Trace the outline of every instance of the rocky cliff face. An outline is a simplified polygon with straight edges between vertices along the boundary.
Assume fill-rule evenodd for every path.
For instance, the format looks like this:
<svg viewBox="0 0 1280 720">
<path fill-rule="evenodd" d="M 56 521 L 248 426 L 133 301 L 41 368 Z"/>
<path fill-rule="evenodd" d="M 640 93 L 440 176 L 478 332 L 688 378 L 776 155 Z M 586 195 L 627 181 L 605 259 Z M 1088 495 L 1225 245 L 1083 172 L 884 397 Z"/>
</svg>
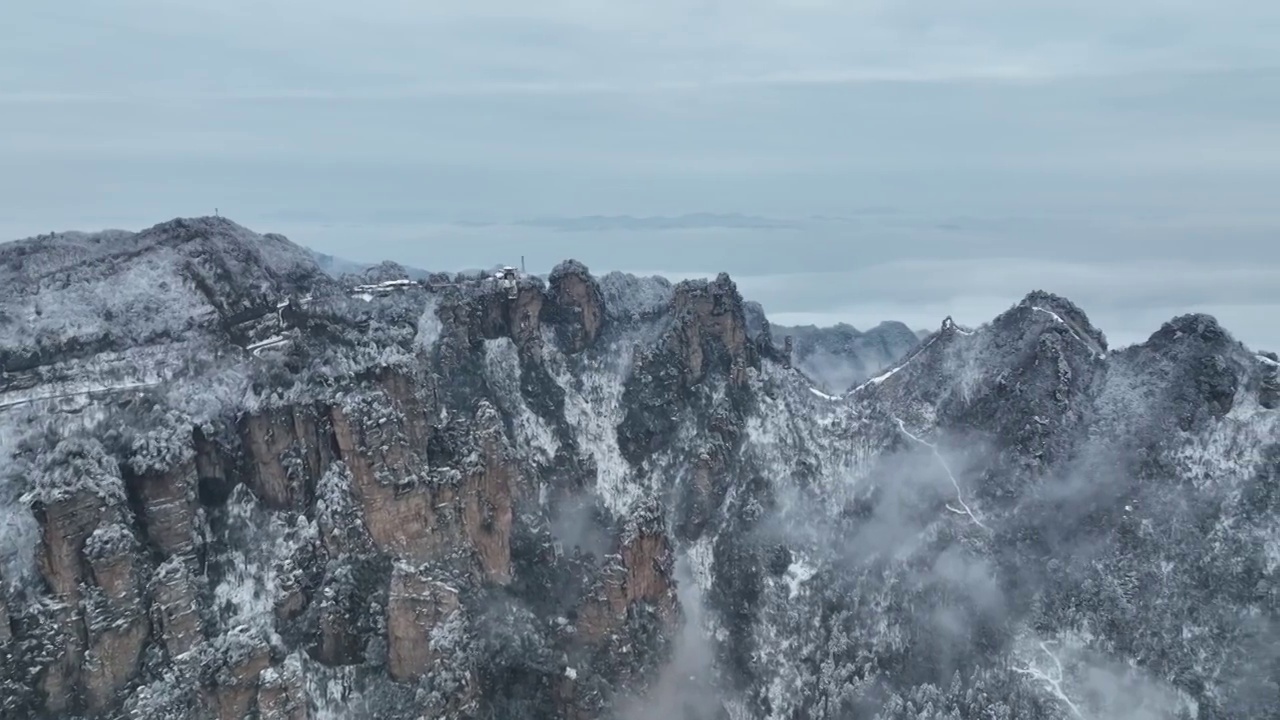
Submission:
<svg viewBox="0 0 1280 720">
<path fill-rule="evenodd" d="M 619 693 L 644 687 L 680 625 L 673 541 L 659 502 L 646 514 L 612 512 L 594 489 L 606 473 L 619 493 L 630 492 L 634 451 L 614 426 L 582 421 L 597 408 L 621 416 L 621 395 L 637 395 L 658 371 L 679 378 L 670 397 L 692 409 L 699 383 L 741 382 L 745 366 L 760 362 L 745 349 L 741 301 L 729 280 L 678 286 L 654 315 L 608 318 L 600 282 L 578 263 L 565 263 L 545 283 L 524 279 L 514 300 L 491 282 L 461 278 L 369 302 L 348 298 L 343 287 L 320 280 L 305 289 L 319 296 L 292 338 L 274 354 L 254 357 L 234 348 L 241 337 L 215 320 L 191 333 L 228 358 L 210 367 L 174 347 L 164 358 L 182 379 L 130 392 L 101 382 L 99 401 L 69 419 L 38 399 L 10 406 L 8 428 L 36 420 L 41 431 L 10 437 L 6 498 L 29 513 L 22 531 L 4 538 L 14 551 L 6 567 L 5 714 L 159 717 L 312 717 L 344 704 L 354 716 L 407 717 L 598 717 Z M 190 242 L 215 249 L 246 234 L 224 221 L 172 223 L 151 231 L 159 247 Z M 630 421 L 647 448 L 676 444 L 678 426 L 644 415 Z M 633 345 L 663 347 L 651 369 L 630 362 Z M 258 291 L 286 298 L 298 288 L 282 282 Z M 60 371 L 85 373 L 69 355 Z M 581 386 L 601 364 L 594 389 Z M 205 229 L 208 237 L 187 237 L 191 226 Z M 256 274 L 273 278 L 269 263 Z"/>
<path fill-rule="evenodd" d="M 111 348 L 60 355 L 54 338 L 5 378 L 0 452 L 0 715 L 11 717 L 250 718 L 294 720 L 346 717 L 425 718 L 1047 718 L 1280 717 L 1275 548 L 1280 547 L 1280 446 L 1274 356 L 1251 354 L 1207 316 L 1175 318 L 1144 344 L 1116 352 L 1070 301 L 1039 291 L 977 330 L 947 322 L 891 367 L 840 396 L 817 391 L 774 343 L 769 326 L 727 278 L 675 284 L 560 265 L 546 281 L 522 277 L 513 298 L 491 279 L 462 275 L 356 293 L 298 264 L 296 252 L 244 253 L 241 246 L 290 247 L 217 219 L 172 223 L 132 237 L 87 270 L 64 267 L 90 251 L 22 245 L 23 264 L 65 274 L 64 290 L 172 247 L 199 247 L 210 267 L 243 261 L 264 306 L 309 294 L 289 312 L 223 317 L 236 302 L 216 296 L 210 317 L 159 338 L 88 324 L 62 341 L 83 350 L 82 337 L 130 337 Z M 201 283 L 175 270 L 168 293 Z"/>
</svg>

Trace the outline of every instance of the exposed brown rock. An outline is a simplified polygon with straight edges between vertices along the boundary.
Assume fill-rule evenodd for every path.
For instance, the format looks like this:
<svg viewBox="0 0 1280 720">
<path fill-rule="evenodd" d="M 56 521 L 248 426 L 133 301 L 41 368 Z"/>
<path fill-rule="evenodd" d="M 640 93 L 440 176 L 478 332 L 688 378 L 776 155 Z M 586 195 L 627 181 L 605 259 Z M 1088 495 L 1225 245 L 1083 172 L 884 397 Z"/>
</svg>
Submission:
<svg viewBox="0 0 1280 720">
<path fill-rule="evenodd" d="M 195 549 L 198 506 L 196 464 L 195 459 L 182 463 L 168 471 L 147 473 L 131 479 L 130 484 L 141 505 L 141 519 L 146 529 L 147 536 L 155 547 L 166 558 L 175 555 L 190 554 Z"/>
<path fill-rule="evenodd" d="M 364 660 L 364 642 L 355 629 L 356 620 L 348 598 L 344 597 L 333 588 L 325 588 L 320 602 L 318 620 L 318 641 L 311 651 L 312 656 L 322 663 L 329 666 L 338 666 L 358 664 Z"/>
<path fill-rule="evenodd" d="M 666 632 L 674 631 L 678 618 L 678 602 L 674 578 L 674 560 L 673 549 L 665 533 L 654 529 L 644 529 L 630 532 L 614 562 L 605 568 L 602 578 L 579 612 L 577 630 L 580 637 L 588 643 L 594 643 L 611 636 L 625 624 L 628 607 L 636 603 L 648 604 L 656 610 Z"/>
<path fill-rule="evenodd" d="M 249 416 L 244 422 L 241 432 L 249 463 L 246 482 L 259 498 L 274 509 L 303 509 L 308 499 L 307 487 L 312 486 L 332 460 L 327 419 L 308 405 L 274 410 L 264 414 Z"/>
<path fill-rule="evenodd" d="M 428 432 L 419 404 L 406 390 L 381 390 L 332 409 L 334 431 L 341 454 L 351 474 L 351 495 L 374 546 L 393 557 L 416 563 L 442 558 L 469 547 L 476 553 L 484 577 L 503 584 L 510 580 L 510 540 L 513 494 L 519 474 L 507 455 L 500 418 L 490 404 L 483 402 L 476 416 L 479 429 L 472 438 L 478 449 L 461 469 L 429 475 L 424 451 Z"/>
<path fill-rule="evenodd" d="M 84 553 L 94 582 L 104 593 L 111 609 L 120 611 L 136 609 L 140 606 L 138 555 L 137 543 L 131 531 L 122 524 L 111 524 L 98 527 L 86 541 Z"/>
<path fill-rule="evenodd" d="M 712 518 L 713 514 L 723 501 L 725 488 L 721 477 L 726 472 L 724 455 L 721 447 L 710 446 L 700 453 L 691 474 L 692 476 L 684 490 L 679 505 L 679 516 L 676 531 L 681 539 L 694 540 L 698 538 Z"/>
<path fill-rule="evenodd" d="M 492 405 L 483 402 L 476 414 L 477 431 L 475 438 L 480 447 L 479 462 L 465 470 L 465 475 L 461 489 L 464 524 L 467 535 L 478 556 L 485 576 L 492 581 L 505 585 L 511 578 L 511 551 L 510 544 L 513 509 L 512 494 L 518 483 L 518 469 L 506 455 L 501 421 Z"/>
<path fill-rule="evenodd" d="M 399 372 L 385 371 L 376 378 L 376 385 L 389 399 L 392 405 L 404 418 L 404 430 L 409 443 L 414 448 L 425 448 L 432 432 L 428 417 L 432 412 L 437 401 L 434 377 L 430 375 L 410 376 Z"/>
<path fill-rule="evenodd" d="M 535 286 L 521 288 L 516 300 L 510 302 L 506 310 L 507 314 L 506 320 L 510 331 L 510 336 L 520 349 L 538 345 L 541 341 L 540 319 L 543 301 L 542 288 Z"/>
<path fill-rule="evenodd" d="M 454 490 L 446 486 L 431 488 L 424 477 L 408 471 L 403 460 L 404 448 L 395 444 L 372 446 L 366 444 L 379 429 L 363 426 L 358 419 L 353 422 L 340 408 L 334 408 L 335 433 L 352 475 L 352 493 L 370 537 L 378 550 L 399 558 L 422 561 L 441 555 L 456 544 L 456 539 L 449 531 L 450 518 L 445 510 L 453 505 Z M 364 455 L 364 448 L 373 447 L 372 457 Z"/>
<path fill-rule="evenodd" d="M 453 503 L 454 490 L 446 485 L 433 485 L 428 482 L 428 468 L 425 451 L 429 431 L 421 407 L 412 395 L 394 385 L 369 392 L 349 396 L 344 404 L 333 407 L 331 411 L 333 430 L 341 456 L 351 474 L 351 494 L 372 540 L 378 549 L 393 556 L 420 562 L 442 554 L 456 543 L 456 534 L 449 532 L 451 521 L 448 513 L 439 512 Z"/>
<path fill-rule="evenodd" d="M 310 720 L 311 716 L 300 667 L 291 657 L 283 665 L 266 669 L 261 674 L 257 698 L 258 720 Z"/>
<path fill-rule="evenodd" d="M 708 369 L 705 353 L 707 340 L 712 341 L 726 352 L 730 362 L 738 364 L 738 372 L 731 374 L 731 381 L 738 385 L 745 381 L 745 367 L 759 365 L 754 356 L 754 345 L 749 342 L 742 302 L 735 285 L 727 275 L 722 273 L 711 283 L 683 282 L 677 285 L 673 302 L 673 313 L 679 320 L 679 346 L 683 351 L 687 381 L 691 384 L 701 381 Z"/>
<path fill-rule="evenodd" d="M 567 261 L 555 267 L 549 277 L 548 294 L 550 302 L 543 306 L 543 315 L 548 322 L 555 325 L 561 342 L 569 353 L 579 352 L 592 345 L 602 329 L 606 315 L 603 295 L 597 282 L 590 274 L 587 267 L 575 261 Z"/>
<path fill-rule="evenodd" d="M 502 290 L 496 289 L 470 302 L 478 304 L 478 324 L 472 336 L 473 340 L 510 337 L 520 349 L 537 344 L 541 338 L 540 320 L 542 312 L 543 298 L 541 282 L 521 281 L 515 300 L 509 299 Z M 470 322 L 462 326 L 469 329 Z"/>
<path fill-rule="evenodd" d="M 506 291 L 487 281 L 480 284 L 478 292 L 446 293 L 436 311 L 442 324 L 441 357 L 444 365 L 455 366 L 482 341 L 509 337 L 521 351 L 537 349 L 541 343 L 541 320 L 543 316 L 544 294 L 542 281 L 536 278 L 521 278 L 515 299 L 507 297 Z"/>
<path fill-rule="evenodd" d="M 673 549 L 666 535 L 657 533 L 641 533 L 622 547 L 622 563 L 627 572 L 626 581 L 628 602 L 645 602 L 655 607 L 668 629 L 672 629 L 677 618 L 678 605 L 673 575 L 674 567 Z"/>
<path fill-rule="evenodd" d="M 748 391 L 749 370 L 761 367 L 758 346 L 749 340 L 742 301 L 733 282 L 724 273 L 714 281 L 686 281 L 677 285 L 672 303 L 672 322 L 654 348 L 643 348 L 635 356 L 635 367 L 625 386 L 623 400 L 626 411 L 618 430 L 619 448 L 627 461 L 636 466 L 671 443 L 679 426 L 679 410 L 688 405 L 692 392 L 713 370 L 727 381 L 732 395 L 740 401 Z"/>
<path fill-rule="evenodd" d="M 636 649 L 635 627 L 629 621 L 635 617 L 654 618 L 658 625 L 650 628 L 669 640 L 675 635 L 680 619 L 679 605 L 674 577 L 674 556 L 672 546 L 662 526 L 660 508 L 650 505 L 631 518 L 623 536 L 619 553 L 606 557 L 606 564 L 596 582 L 579 608 L 569 647 L 582 663 L 604 655 L 612 659 L 626 657 Z M 612 700 L 576 681 L 584 666 L 580 665 L 554 681 L 553 696 L 560 717 L 575 718 L 600 717 L 603 709 Z M 643 684 L 644 667 L 625 661 L 608 671 L 614 688 L 633 688 Z"/>
<path fill-rule="evenodd" d="M 85 694 L 88 710 L 94 713 L 103 711 L 115 701 L 120 690 L 137 675 L 143 649 L 149 634 L 149 625 L 141 598 L 140 587 L 142 581 L 138 545 L 130 530 L 119 523 L 100 527 L 86 540 L 84 553 L 95 585 L 102 593 L 102 602 L 94 602 L 87 624 L 88 645 L 84 667 Z"/>
<path fill-rule="evenodd" d="M 277 568 L 276 573 L 278 594 L 274 609 L 277 619 L 282 622 L 286 622 L 295 618 L 305 609 L 307 600 L 302 584 L 302 571 L 294 562 L 286 562 Z"/>
<path fill-rule="evenodd" d="M 411 681 L 423 676 L 430 668 L 437 657 L 431 646 L 431 632 L 453 613 L 460 610 L 460 602 L 457 591 L 419 571 L 399 563 L 391 575 L 387 619 L 388 668 L 392 678 L 401 681 Z"/>
<path fill-rule="evenodd" d="M 138 675 L 142 652 L 149 634 L 145 616 L 138 611 L 120 619 L 100 633 L 91 633 L 91 645 L 85 656 L 85 695 L 88 710 L 92 713 L 99 713 L 113 705 L 119 698 L 120 691 Z"/>
<path fill-rule="evenodd" d="M 339 461 L 333 464 L 322 477 L 317 488 L 316 520 L 322 544 L 331 557 L 352 553 L 364 553 L 372 550 L 374 546 L 362 518 L 362 510 L 357 504 L 353 495 L 353 478 L 345 462 Z"/>
<path fill-rule="evenodd" d="M 53 620 L 62 631 L 61 637 L 62 643 L 58 659 L 44 669 L 39 682 L 47 710 L 53 714 L 62 714 L 77 706 L 78 689 L 82 686 L 86 640 L 84 636 L 83 618 L 77 606 L 61 605 L 54 611 Z"/>
<path fill-rule="evenodd" d="M 151 586 L 152 603 L 151 608 L 152 622 L 159 638 L 172 659 L 183 655 L 203 640 L 198 605 L 197 580 L 181 557 L 173 557 L 161 564 L 153 574 Z"/>
<path fill-rule="evenodd" d="M 478 714 L 492 681 L 442 655 L 431 637 L 464 625 L 463 599 L 445 577 L 471 590 L 475 583 L 511 584 L 513 520 L 519 510 L 550 562 L 557 562 L 531 478 L 551 484 L 594 475 L 594 464 L 566 439 L 553 467 L 522 468 L 498 411 L 483 398 L 496 391 L 473 372 L 485 339 L 510 338 L 519 350 L 523 401 L 563 437 L 563 388 L 541 363 L 542 322 L 553 328 L 569 354 L 598 344 L 607 324 L 603 293 L 584 267 L 564 264 L 546 287 L 536 278 L 523 278 L 513 299 L 500 292 L 450 289 L 463 300 L 440 304 L 441 337 L 416 367 L 402 362 L 372 378 L 363 371 L 336 388 L 297 387 L 314 399 L 235 418 L 215 418 L 191 431 L 191 448 L 168 469 L 134 466 L 127 499 L 77 487 L 41 499 L 35 510 L 44 534 L 37 561 L 54 602 L 39 606 L 56 627 L 46 655 L 56 658 L 37 675 L 48 715 L 116 715 L 151 708 L 134 716 L 310 720 L 300 657 L 332 666 L 360 666 L 359 671 L 334 673 L 354 693 L 386 662 L 392 678 L 411 684 L 435 715 L 457 718 Z M 564 718 L 599 717 L 622 664 L 639 665 L 632 657 L 593 672 L 583 661 L 635 645 L 627 617 L 642 604 L 669 626 L 677 614 L 669 538 L 662 529 L 627 533 L 599 576 L 593 596 L 580 607 L 576 627 L 557 617 L 565 651 L 589 680 L 581 683 L 572 672 L 549 681 Z M 681 391 L 715 373 L 741 385 L 754 361 L 733 283 L 725 278 L 678 292 L 673 327 L 657 348 L 645 342 L 669 384 Z M 248 609 L 209 606 L 209 602 L 239 604 L 239 588 L 212 589 L 203 584 L 223 576 L 230 585 L 240 581 L 271 609 L 251 617 L 254 629 L 220 627 Z M 199 547 L 205 536 L 231 544 L 260 541 L 255 524 L 275 529 L 294 524 L 310 535 L 272 541 L 270 552 L 242 553 L 243 547 Z M 263 504 L 246 520 L 239 502 L 222 507 L 233 487 L 241 483 Z M 273 373 L 306 357 L 309 344 L 287 357 L 252 360 Z M 699 464 L 694 486 L 701 499 L 714 495 L 713 471 Z M 115 703 L 137 680 L 145 656 L 146 680 L 122 708 Z M 0 658 L 12 632 L 0 597 Z M 384 578 L 387 566 L 394 568 L 387 587 L 370 587 L 370 578 Z M 312 325 L 336 322 L 320 304 Z M 672 398 L 657 395 L 658 411 L 671 416 Z M 372 631 L 385 619 L 386 647 Z M 595 556 L 574 561 L 595 573 Z M 351 571 L 340 583 L 333 578 L 341 567 Z M 374 322 L 370 342 L 384 342 Z M 313 539 L 305 553 L 286 552 Z M 27 615 L 11 629 L 27 632 Z M 443 376 L 460 387 L 436 387 Z M 201 528 L 205 511 L 216 524 Z M 235 524 L 218 525 L 229 511 Z"/>
<path fill-rule="evenodd" d="M 626 585 L 627 570 L 619 564 L 611 564 L 605 568 L 600 579 L 590 593 L 578 613 L 576 624 L 576 634 L 583 642 L 594 644 L 606 639 L 614 633 L 624 620 L 629 601 Z"/>
<path fill-rule="evenodd" d="M 80 599 L 80 584 L 87 572 L 81 560 L 85 542 L 105 518 L 118 515 L 104 497 L 87 491 L 79 491 L 37 509 L 37 517 L 41 521 L 42 539 L 38 561 L 41 573 L 53 594 L 58 600 L 72 604 Z"/>
<path fill-rule="evenodd" d="M 85 654 L 88 642 L 81 603 L 83 585 L 91 579 L 82 555 L 85 543 L 101 523 L 109 523 L 121 518 L 118 502 L 122 501 L 123 490 L 120 486 L 118 498 L 113 499 L 87 489 L 72 490 L 58 494 L 36 504 L 34 509 L 42 531 L 42 542 L 38 550 L 37 565 L 57 604 L 54 620 L 62 635 L 63 645 L 60 657 L 45 669 L 40 682 L 49 710 L 54 713 L 62 713 L 74 708 L 80 689 L 84 687 Z"/>
<path fill-rule="evenodd" d="M 270 652 L 265 640 L 246 628 L 236 628 L 221 639 L 220 663 L 213 675 L 212 682 L 203 689 L 204 706 L 211 711 L 216 720 L 242 720 L 249 717 L 256 704 L 259 686 L 259 676 L 270 664 Z"/>
</svg>

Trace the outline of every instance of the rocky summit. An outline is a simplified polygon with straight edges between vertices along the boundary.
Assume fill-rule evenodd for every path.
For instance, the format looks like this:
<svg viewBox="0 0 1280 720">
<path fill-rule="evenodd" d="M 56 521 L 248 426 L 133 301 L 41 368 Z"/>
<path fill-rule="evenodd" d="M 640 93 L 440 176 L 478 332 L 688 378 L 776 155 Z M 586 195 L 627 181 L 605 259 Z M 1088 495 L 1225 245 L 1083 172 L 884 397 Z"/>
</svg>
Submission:
<svg viewBox="0 0 1280 720">
<path fill-rule="evenodd" d="M 260 236 L 222 218 L 175 220 L 138 233 L 58 234 L 0 245 L 0 717 L 11 718 L 241 719 L 426 718 L 693 720 L 1280 718 L 1280 423 L 1276 355 L 1249 351 L 1208 315 L 1175 317 L 1141 344 L 1115 350 L 1073 302 L 1038 290 L 979 328 L 944 320 L 920 342 L 902 340 L 886 368 L 843 391 L 820 388 L 728 277 L 677 283 L 613 273 L 598 277 L 569 260 L 543 278 L 502 271 L 409 277 L 387 264 L 337 279 L 322 272 L 311 253 L 274 234 Z"/>
</svg>

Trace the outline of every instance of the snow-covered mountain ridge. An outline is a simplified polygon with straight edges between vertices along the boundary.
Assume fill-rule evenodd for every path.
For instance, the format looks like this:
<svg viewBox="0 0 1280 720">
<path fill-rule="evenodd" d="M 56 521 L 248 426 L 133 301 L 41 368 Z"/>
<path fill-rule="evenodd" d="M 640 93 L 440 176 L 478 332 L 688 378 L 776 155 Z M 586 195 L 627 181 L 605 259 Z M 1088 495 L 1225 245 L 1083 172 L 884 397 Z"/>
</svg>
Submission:
<svg viewBox="0 0 1280 720">
<path fill-rule="evenodd" d="M 787 337 L 792 339 L 792 363 L 815 381 L 821 391 L 828 394 L 840 394 L 890 367 L 919 344 L 921 338 L 901 322 L 885 321 L 864 332 L 844 323 L 829 327 L 803 326 L 790 327 L 773 325 L 772 334 L 774 345 L 783 346 Z M 748 312 L 752 313 L 755 303 L 748 303 Z"/>
<path fill-rule="evenodd" d="M 768 320 L 743 301 L 729 276 L 679 283 L 613 273 L 599 278 L 572 260 L 509 291 L 490 277 L 438 275 L 385 292 L 354 293 L 281 237 L 258 236 L 221 218 L 172 221 L 122 241 L 43 238 L 0 248 L 4 276 L 3 393 L 0 432 L 0 707 L 3 717 L 258 718 L 927 718 L 1280 718 L 1280 492 L 1277 358 L 1248 351 L 1207 315 L 1175 317 L 1144 343 L 1113 352 L 1079 307 L 1060 297 L 1036 291 L 985 325 L 965 329 L 948 320 L 884 372 L 844 393 L 823 393 L 775 342 Z"/>
<path fill-rule="evenodd" d="M 841 393 L 891 365 L 928 335 L 927 331 L 914 332 L 901 322 L 885 321 L 864 332 L 844 323 L 826 327 L 772 325 L 772 342 L 781 348 L 790 337 L 792 344 L 791 361 L 807 375 L 826 393 Z M 319 266 L 331 276 L 347 281 L 355 277 L 370 279 L 408 278 L 418 280 L 427 278 L 432 274 L 426 271 L 389 262 L 376 265 L 354 263 L 329 255 L 312 252 Z M 749 330 L 755 334 L 765 318 L 765 310 L 758 302 L 747 301 L 744 305 Z"/>
</svg>

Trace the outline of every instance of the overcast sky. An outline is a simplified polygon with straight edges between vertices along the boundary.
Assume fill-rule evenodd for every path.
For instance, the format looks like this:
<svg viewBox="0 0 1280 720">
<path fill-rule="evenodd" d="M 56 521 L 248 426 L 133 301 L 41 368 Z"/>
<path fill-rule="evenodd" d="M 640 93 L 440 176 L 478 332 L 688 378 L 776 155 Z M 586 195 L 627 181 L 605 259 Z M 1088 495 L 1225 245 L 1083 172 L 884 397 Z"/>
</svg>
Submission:
<svg viewBox="0 0 1280 720">
<path fill-rule="evenodd" d="M 11 0 L 0 4 L 0 229 L 9 238 L 58 229 L 141 228 L 175 216 L 220 212 L 259 231 L 281 231 L 300 243 L 357 260 L 391 259 L 436 270 L 489 265 L 526 255 L 532 271 L 574 255 L 598 270 L 620 269 L 687 275 L 727 270 L 779 320 L 872 324 L 888 318 L 932 328 L 947 314 L 976 325 L 1037 287 L 1070 296 L 1117 342 L 1138 341 L 1175 313 L 1207 310 L 1252 346 L 1280 348 L 1280 2 L 1256 0 L 960 0 L 470 0 L 462 1 L 200 0 Z M 740 214 L 718 227 L 659 229 L 649 222 L 597 223 L 588 230 L 566 219 L 592 215 L 677 216 L 688 213 Z"/>
</svg>

